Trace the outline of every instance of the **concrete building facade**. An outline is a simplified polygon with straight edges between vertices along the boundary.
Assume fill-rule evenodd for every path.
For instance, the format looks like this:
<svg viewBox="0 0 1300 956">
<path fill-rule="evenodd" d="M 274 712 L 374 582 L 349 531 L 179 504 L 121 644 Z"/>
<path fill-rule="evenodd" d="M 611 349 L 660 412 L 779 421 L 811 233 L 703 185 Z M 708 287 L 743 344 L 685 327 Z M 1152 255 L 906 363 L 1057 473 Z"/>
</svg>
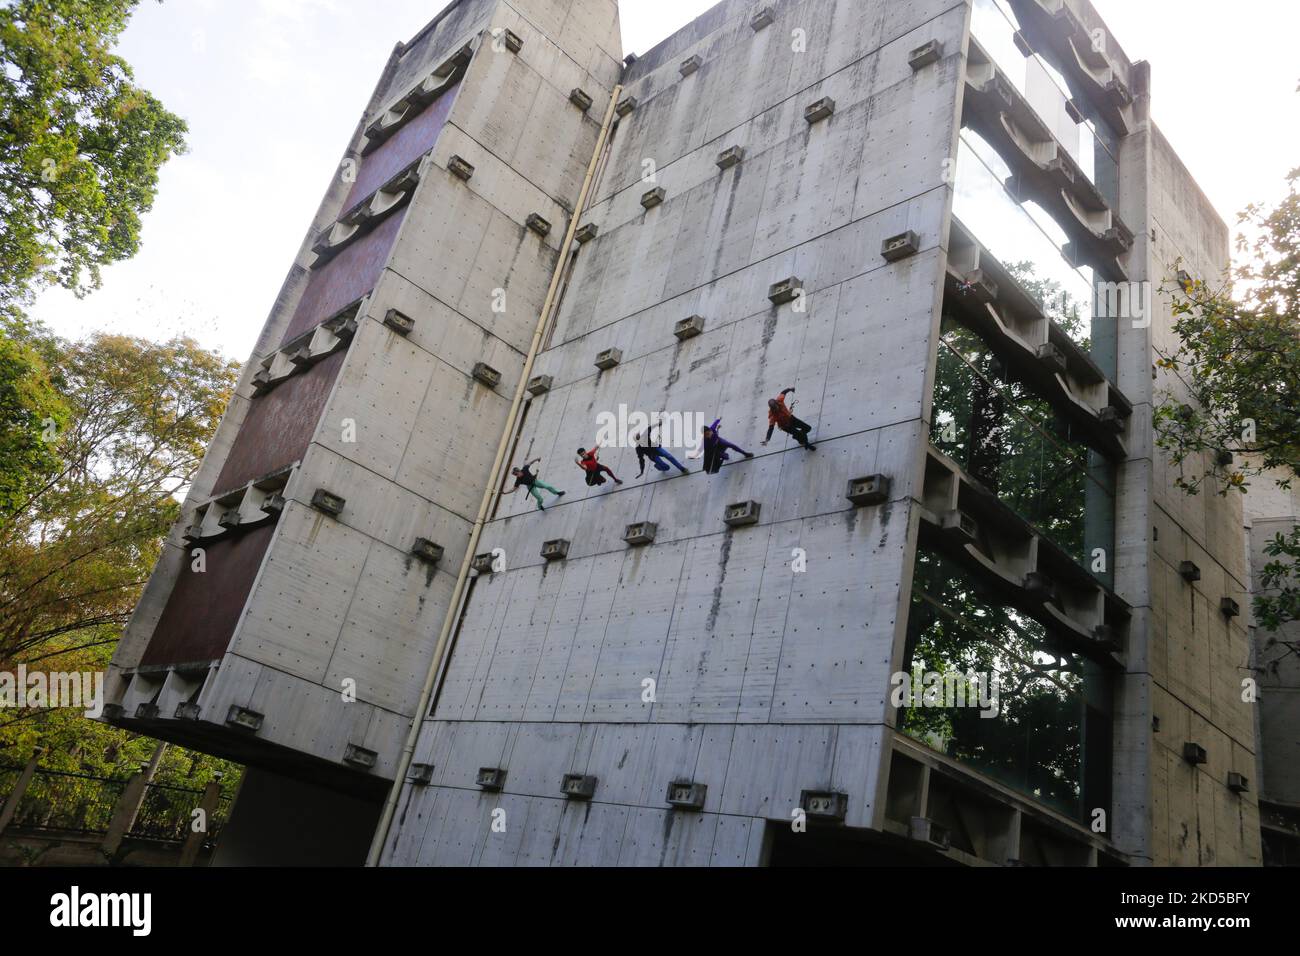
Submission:
<svg viewBox="0 0 1300 956">
<path fill-rule="evenodd" d="M 1153 290 L 1171 277 L 1217 275 L 1227 266 L 1227 230 L 1150 119 L 1151 71 L 1127 57 L 1085 0 L 726 0 L 639 58 L 622 60 L 615 0 L 461 0 L 393 54 L 303 247 L 112 667 L 116 723 L 248 762 L 257 781 L 226 829 L 248 863 L 264 831 L 317 796 L 354 834 L 379 823 L 371 861 L 391 865 L 748 865 L 855 861 L 1049 865 L 1250 864 L 1261 862 L 1253 706 L 1242 693 L 1251 651 L 1241 612 L 1250 588 L 1239 501 L 1181 493 L 1152 437 L 1152 403 L 1177 384 L 1152 364 L 1171 340 L 1169 303 Z M 639 467 L 632 435 L 659 418 L 663 443 L 692 473 Z M 768 430 L 768 402 L 788 387 L 817 449 Z M 713 422 L 739 450 L 713 475 L 685 457 Z M 510 495 L 509 467 L 532 459 L 563 498 Z M 621 483 L 586 484 L 574 451 L 596 447 Z M 276 801 L 272 774 L 292 778 L 293 806 Z"/>
</svg>

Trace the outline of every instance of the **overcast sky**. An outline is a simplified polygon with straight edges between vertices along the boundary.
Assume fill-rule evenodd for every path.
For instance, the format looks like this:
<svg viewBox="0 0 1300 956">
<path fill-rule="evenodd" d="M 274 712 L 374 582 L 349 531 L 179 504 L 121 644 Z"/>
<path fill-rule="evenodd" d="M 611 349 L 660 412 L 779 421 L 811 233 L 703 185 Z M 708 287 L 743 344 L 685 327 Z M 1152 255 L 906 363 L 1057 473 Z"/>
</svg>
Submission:
<svg viewBox="0 0 1300 956">
<path fill-rule="evenodd" d="M 161 338 L 185 332 L 234 359 L 245 360 L 392 45 L 413 35 L 444 5 L 444 0 L 169 0 L 161 5 L 145 0 L 125 33 L 119 51 L 134 67 L 138 81 L 188 121 L 190 152 L 164 167 L 154 209 L 144 220 L 142 249 L 134 259 L 105 269 L 103 288 L 81 302 L 61 290 L 45 291 L 31 312 L 65 336 L 79 336 L 97 329 Z M 1300 3 L 1288 0 L 1093 0 L 1130 58 L 1152 62 L 1154 117 L 1230 226 L 1247 202 L 1280 198 L 1286 173 L 1300 164 L 1300 61 L 1293 48 L 1300 31 Z M 624 51 L 643 52 L 713 5 L 713 0 L 621 0 Z"/>
</svg>

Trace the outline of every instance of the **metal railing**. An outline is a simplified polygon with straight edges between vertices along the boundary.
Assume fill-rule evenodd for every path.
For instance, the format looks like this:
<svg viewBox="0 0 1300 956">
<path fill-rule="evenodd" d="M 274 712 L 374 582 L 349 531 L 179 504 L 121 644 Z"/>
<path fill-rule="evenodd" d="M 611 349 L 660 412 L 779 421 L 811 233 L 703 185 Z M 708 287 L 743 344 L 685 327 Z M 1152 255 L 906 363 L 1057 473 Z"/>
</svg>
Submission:
<svg viewBox="0 0 1300 956">
<path fill-rule="evenodd" d="M 107 833 L 116 815 L 130 813 L 132 809 L 121 804 L 129 779 L 37 768 L 17 804 L 10 826 L 29 830 L 50 831 L 91 835 Z M 204 796 L 204 790 L 161 783 L 148 783 L 127 836 L 170 843 L 183 843 L 191 833 L 194 815 Z M 0 764 L 0 807 L 4 806 L 20 781 L 24 768 Z M 230 801 L 223 793 L 215 810 L 206 822 L 206 844 L 212 844 L 228 814 Z"/>
</svg>

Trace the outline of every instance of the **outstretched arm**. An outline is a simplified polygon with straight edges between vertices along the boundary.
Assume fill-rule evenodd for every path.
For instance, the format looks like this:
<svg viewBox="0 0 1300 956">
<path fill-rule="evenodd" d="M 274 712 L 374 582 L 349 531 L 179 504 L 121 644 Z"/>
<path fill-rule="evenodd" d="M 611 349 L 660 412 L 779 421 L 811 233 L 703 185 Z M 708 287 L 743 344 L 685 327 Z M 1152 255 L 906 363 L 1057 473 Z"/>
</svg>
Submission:
<svg viewBox="0 0 1300 956">
<path fill-rule="evenodd" d="M 761 443 L 764 447 L 770 441 L 775 428 L 775 423 L 770 421 L 765 438 Z"/>
</svg>

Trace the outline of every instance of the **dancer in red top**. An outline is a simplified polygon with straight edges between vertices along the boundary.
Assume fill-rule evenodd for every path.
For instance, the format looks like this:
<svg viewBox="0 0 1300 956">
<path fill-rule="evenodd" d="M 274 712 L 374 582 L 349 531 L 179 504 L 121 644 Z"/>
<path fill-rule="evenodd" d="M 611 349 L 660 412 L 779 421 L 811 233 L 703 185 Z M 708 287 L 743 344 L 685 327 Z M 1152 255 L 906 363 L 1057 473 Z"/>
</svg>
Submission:
<svg viewBox="0 0 1300 956">
<path fill-rule="evenodd" d="M 577 449 L 577 457 L 575 461 L 585 472 L 585 479 L 588 486 L 597 486 L 603 484 L 605 480 L 602 473 L 607 474 L 613 479 L 616 485 L 620 485 L 624 482 L 620 481 L 610 468 L 597 461 L 598 449 L 593 447 L 590 451 L 582 448 Z"/>
<path fill-rule="evenodd" d="M 808 450 L 815 450 L 815 446 L 808 441 L 808 434 L 811 430 L 811 426 L 794 416 L 791 410 L 785 403 L 786 394 L 794 394 L 795 390 L 792 386 L 782 391 L 777 398 L 768 401 L 768 412 L 769 426 L 766 437 L 760 444 L 766 446 L 770 440 L 775 429 L 778 428 L 792 437 Z"/>
</svg>

